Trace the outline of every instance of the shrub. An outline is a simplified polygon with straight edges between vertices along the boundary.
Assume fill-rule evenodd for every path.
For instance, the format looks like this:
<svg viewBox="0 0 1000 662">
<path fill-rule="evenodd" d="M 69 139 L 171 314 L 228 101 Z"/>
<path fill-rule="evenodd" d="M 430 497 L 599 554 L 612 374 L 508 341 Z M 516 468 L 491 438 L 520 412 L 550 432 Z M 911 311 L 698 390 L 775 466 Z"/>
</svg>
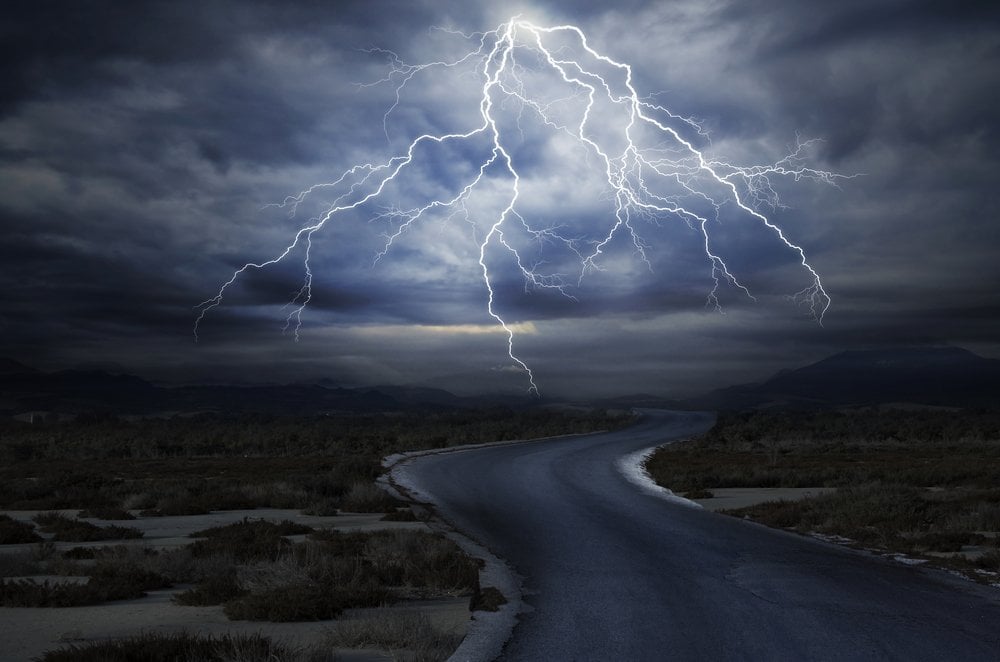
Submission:
<svg viewBox="0 0 1000 662">
<path fill-rule="evenodd" d="M 43 532 L 54 534 L 52 540 L 58 541 L 79 542 L 141 538 L 144 534 L 138 529 L 113 525 L 102 527 L 76 519 L 72 519 L 58 513 L 41 513 L 32 518 L 40 525 Z"/>
<path fill-rule="evenodd" d="M 414 652 L 412 659 L 424 662 L 447 660 L 462 641 L 462 636 L 437 631 L 432 626 L 428 617 L 420 612 L 409 610 L 381 609 L 369 618 L 340 621 L 329 629 L 324 643 L 331 647 L 357 648 L 372 647 L 385 651 L 408 650 Z"/>
<path fill-rule="evenodd" d="M 75 560 L 94 559 L 96 556 L 96 551 L 94 548 L 84 547 L 74 547 L 61 553 L 64 559 Z"/>
<path fill-rule="evenodd" d="M 120 507 L 108 506 L 106 507 L 94 507 L 82 510 L 79 514 L 79 518 L 90 518 L 106 520 L 133 520 L 137 518 L 128 511 Z"/>
<path fill-rule="evenodd" d="M 205 606 L 220 605 L 226 602 L 242 596 L 246 593 L 237 582 L 235 572 L 231 572 L 207 578 L 196 586 L 174 596 L 173 600 L 180 605 L 191 606 Z"/>
<path fill-rule="evenodd" d="M 224 612 L 229 619 L 236 620 L 267 621 L 276 622 L 331 620 L 341 614 L 344 609 L 353 606 L 371 606 L 353 604 L 357 600 L 347 600 L 343 591 L 331 586 L 311 583 L 291 585 L 251 594 L 226 602 L 224 606 Z"/>
<path fill-rule="evenodd" d="M 295 649 L 275 642 L 259 633 L 223 635 L 219 638 L 185 633 L 171 634 L 146 633 L 132 637 L 80 644 L 74 644 L 58 650 L 45 652 L 38 660 L 42 662 L 134 662 L 140 660 L 144 662 L 175 662 L 179 660 L 197 660 L 201 662 L 229 662 L 236 660 L 243 662 L 289 662 L 300 659 L 301 653 Z"/>
<path fill-rule="evenodd" d="M 388 585 L 406 586 L 416 588 L 427 588 L 460 593 L 474 590 L 478 585 L 479 562 L 467 556 L 456 544 L 444 537 L 423 531 L 378 531 L 371 533 L 364 545 L 364 558 L 372 563 L 382 582 Z"/>
<path fill-rule="evenodd" d="M 394 512 L 401 503 L 376 485 L 369 482 L 356 482 L 342 498 L 340 506 L 341 511 L 358 513 L 373 512 L 379 513 Z"/>
<path fill-rule="evenodd" d="M 203 557 L 215 555 L 226 555 L 241 563 L 257 560 L 276 559 L 292 545 L 284 536 L 314 532 L 312 528 L 285 520 L 278 525 L 264 520 L 251 520 L 246 518 L 240 522 L 218 527 L 214 527 L 191 534 L 192 537 L 205 538 L 195 542 L 191 547 L 192 554 L 196 557 Z"/>
<path fill-rule="evenodd" d="M 13 580 L 0 583 L 0 605 L 7 607 L 71 607 L 92 605 L 115 600 L 139 598 L 145 596 L 145 591 L 168 586 L 164 579 L 156 574 L 133 566 L 129 567 L 97 566 L 85 584 L 71 581 L 38 583 L 28 580 Z"/>
<path fill-rule="evenodd" d="M 5 514 L 0 514 L 0 545 L 7 544 L 19 544 L 37 542 L 43 539 L 36 533 L 32 524 L 14 519 Z"/>
<path fill-rule="evenodd" d="M 488 611 L 493 612 L 498 611 L 500 607 L 508 602 L 506 598 L 498 588 L 490 586 L 483 588 L 475 593 L 470 603 L 470 611 Z"/>
<path fill-rule="evenodd" d="M 402 509 L 397 509 L 384 515 L 379 521 L 407 522 L 420 521 L 410 508 L 404 508 Z"/>
<path fill-rule="evenodd" d="M 302 509 L 303 514 L 314 516 L 332 516 L 338 514 L 338 510 L 339 500 L 334 498 L 326 497 L 316 500 Z"/>
</svg>

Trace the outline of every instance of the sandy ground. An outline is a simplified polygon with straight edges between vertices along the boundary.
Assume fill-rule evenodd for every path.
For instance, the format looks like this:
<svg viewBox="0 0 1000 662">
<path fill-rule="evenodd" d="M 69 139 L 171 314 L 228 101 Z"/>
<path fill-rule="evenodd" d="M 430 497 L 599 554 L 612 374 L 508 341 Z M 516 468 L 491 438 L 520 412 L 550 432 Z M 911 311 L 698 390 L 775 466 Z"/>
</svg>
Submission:
<svg viewBox="0 0 1000 662">
<path fill-rule="evenodd" d="M 48 650 L 56 649 L 67 643 L 75 643 L 127 636 L 141 632 L 169 633 L 187 631 L 216 635 L 257 632 L 297 646 L 321 645 L 327 628 L 336 621 L 325 621 L 301 623 L 269 623 L 230 621 L 223 613 L 221 607 L 194 607 L 178 606 L 171 602 L 171 597 L 183 588 L 152 591 L 144 598 L 82 608 L 33 609 L 29 608 L 0 608 L 3 641 L 0 659 L 4 662 L 17 662 L 30 660 Z M 393 608 L 407 610 L 417 609 L 428 615 L 434 625 L 442 631 L 464 634 L 469 618 L 469 598 L 450 598 L 407 603 Z M 342 659 L 360 661 L 387 659 L 376 651 L 339 651 Z M 361 609 L 347 611 L 340 619 L 363 618 L 368 610 Z"/>
<path fill-rule="evenodd" d="M 806 488 L 718 488 L 710 490 L 714 496 L 706 499 L 694 499 L 694 501 L 706 509 L 714 511 L 747 507 L 761 503 L 780 500 L 791 501 L 804 499 L 835 491 L 836 488 L 822 487 L 808 487 Z"/>
<path fill-rule="evenodd" d="M 334 621 L 298 623 L 269 623 L 229 621 L 220 607 L 193 607 L 176 605 L 171 600 L 172 596 L 188 587 L 178 586 L 167 590 L 151 591 L 143 598 L 87 607 L 42 609 L 26 608 L 0 608 L 0 662 L 23 662 L 66 644 L 126 636 L 143 632 L 169 632 L 188 631 L 214 635 L 257 632 L 300 646 L 319 645 L 322 641 L 326 630 Z M 245 517 L 278 521 L 286 519 L 318 528 L 333 528 L 344 531 L 362 531 L 394 529 L 427 529 L 422 522 L 381 522 L 381 514 L 343 514 L 335 516 L 306 516 L 296 510 L 257 509 L 236 511 L 221 511 L 199 516 L 142 518 L 126 521 L 86 520 L 101 525 L 109 523 L 138 528 L 146 534 L 139 540 L 84 543 L 64 542 L 54 543 L 57 549 L 124 544 L 160 548 L 169 548 L 191 543 L 190 533 L 209 527 L 238 522 Z M 426 614 L 438 630 L 464 635 L 470 620 L 469 597 L 460 597 L 402 603 L 392 608 L 406 610 L 416 609 Z M 377 651 L 367 650 L 352 651 L 340 650 L 339 659 L 349 662 L 366 662 L 391 659 Z M 0 546 L 0 555 L 30 550 L 36 544 Z M 29 520 L 38 511 L 3 511 L 15 519 Z M 339 620 L 364 617 L 373 610 L 357 609 L 346 612 Z M 74 517 L 78 511 L 67 510 L 64 514 Z M 70 578 L 57 578 L 62 581 L 75 581 Z"/>
</svg>

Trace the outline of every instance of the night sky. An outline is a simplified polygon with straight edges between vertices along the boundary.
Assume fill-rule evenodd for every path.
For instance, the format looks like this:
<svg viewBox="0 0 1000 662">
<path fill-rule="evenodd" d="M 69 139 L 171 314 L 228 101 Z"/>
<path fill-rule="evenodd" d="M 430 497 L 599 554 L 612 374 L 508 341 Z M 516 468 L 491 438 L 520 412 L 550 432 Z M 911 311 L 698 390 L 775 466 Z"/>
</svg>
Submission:
<svg viewBox="0 0 1000 662">
<path fill-rule="evenodd" d="M 635 222 L 651 263 L 647 269 L 627 236 L 618 234 L 578 287 L 568 251 L 509 235 L 541 273 L 568 273 L 572 298 L 529 286 L 500 249 L 486 255 L 495 278 L 496 308 L 515 329 L 515 353 L 530 365 L 543 396 L 592 396 L 643 392 L 679 396 L 771 375 L 845 349 L 948 343 L 1000 359 L 1000 136 L 996 98 L 1000 85 L 1000 12 L 993 3 L 728 1 L 531 3 L 463 2 L 35 2 L 5 2 L 0 17 L 0 288 L 5 300 L 0 323 L 0 355 L 48 370 L 95 365 L 170 383 L 203 381 L 282 382 L 329 378 L 338 384 L 431 384 L 460 392 L 521 389 L 528 385 L 506 354 L 506 337 L 488 314 L 476 239 L 485 233 L 510 181 L 492 170 L 466 217 L 439 210 L 399 237 L 383 260 L 372 264 L 393 221 L 384 214 L 458 189 L 483 157 L 482 141 L 426 153 L 381 199 L 332 220 L 312 238 L 313 299 L 303 314 L 299 341 L 281 330 L 303 278 L 301 245 L 282 265 L 246 274 L 192 334 L 197 310 L 243 263 L 273 258 L 335 195 L 321 189 L 295 212 L 274 205 L 312 185 L 334 180 L 356 163 L 385 163 L 421 133 L 465 132 L 476 126 L 481 83 L 472 70 L 429 70 L 414 76 L 384 125 L 396 85 L 370 85 L 390 74 L 389 48 L 408 64 L 455 59 L 479 44 L 454 32 L 491 31 L 518 12 L 538 25 L 576 24 L 597 51 L 632 66 L 636 90 L 681 116 L 698 118 L 707 136 L 694 137 L 707 157 L 742 165 L 777 162 L 800 141 L 817 139 L 803 154 L 809 167 L 857 177 L 827 183 L 772 177 L 782 205 L 766 214 L 804 251 L 833 301 L 821 325 L 789 297 L 810 283 L 793 256 L 724 207 L 717 226 L 727 263 L 758 301 L 729 286 L 718 291 L 723 314 L 705 304 L 713 282 L 698 232 L 670 217 Z M 524 177 L 523 216 L 587 245 L 615 208 L 589 168 L 593 163 L 509 99 L 501 112 Z M 539 80 L 550 100 L 567 95 Z"/>
</svg>

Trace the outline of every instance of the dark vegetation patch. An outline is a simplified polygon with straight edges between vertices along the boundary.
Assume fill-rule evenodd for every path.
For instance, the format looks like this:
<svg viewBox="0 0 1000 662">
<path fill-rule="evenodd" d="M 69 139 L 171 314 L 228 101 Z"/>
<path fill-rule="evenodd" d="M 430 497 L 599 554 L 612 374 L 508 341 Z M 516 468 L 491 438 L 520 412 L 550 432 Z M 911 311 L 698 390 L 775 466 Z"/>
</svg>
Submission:
<svg viewBox="0 0 1000 662">
<path fill-rule="evenodd" d="M 179 660 L 197 660 L 201 662 L 229 662 L 233 660 L 244 662 L 286 662 L 300 659 L 300 652 L 284 644 L 277 643 L 259 633 L 224 635 L 217 637 L 184 633 L 172 634 L 146 633 L 132 637 L 81 644 L 73 644 L 57 650 L 45 652 L 38 660 L 42 662 L 135 662 L 141 660 L 145 662 L 175 662 Z M 328 658 L 314 657 L 317 662 Z"/>
<path fill-rule="evenodd" d="M 239 563 L 243 563 L 255 560 L 273 559 L 279 556 L 293 544 L 285 536 L 314 532 L 311 527 L 286 520 L 278 524 L 263 520 L 245 519 L 240 522 L 218 527 L 214 527 L 190 534 L 195 538 L 203 538 L 190 545 L 192 554 L 196 557 L 206 557 L 217 555 L 228 557 Z"/>
<path fill-rule="evenodd" d="M 243 596 L 245 592 L 240 586 L 236 576 L 235 567 L 228 572 L 210 576 L 196 586 L 178 594 L 173 599 L 178 604 L 188 606 L 208 606 L 219 605 Z"/>
<path fill-rule="evenodd" d="M 80 518 L 89 518 L 116 521 L 120 521 L 135 520 L 136 518 L 132 513 L 122 508 L 114 506 L 95 507 L 81 510 L 78 516 Z"/>
<path fill-rule="evenodd" d="M 41 541 L 42 539 L 36 532 L 34 526 L 30 523 L 17 520 L 5 514 L 0 514 L 0 545 L 29 543 Z"/>
<path fill-rule="evenodd" d="M 398 504 L 383 493 L 368 488 L 381 471 L 382 457 L 403 451 L 516 438 L 531 438 L 622 427 L 632 418 L 603 412 L 495 409 L 423 414 L 290 417 L 255 415 L 228 416 L 215 414 L 135 421 L 89 417 L 74 422 L 34 424 L 0 420 L 0 508 L 46 510 L 82 508 L 95 512 L 105 508 L 141 510 L 144 516 L 205 514 L 210 511 L 262 507 L 306 509 L 315 514 L 334 514 L 339 509 L 360 512 L 391 512 Z"/>
<path fill-rule="evenodd" d="M 715 426 L 700 438 L 666 446 L 652 455 L 646 468 L 658 483 L 679 493 L 698 494 L 725 487 L 836 487 L 837 491 L 800 501 L 767 503 L 729 512 L 777 527 L 844 537 L 861 545 L 928 558 L 945 565 L 1000 571 L 995 550 L 1000 544 L 1000 484 L 1000 413 L 993 411 L 935 411 L 863 410 L 848 412 L 762 412 L 721 414 Z M 985 547 L 988 551 L 978 559 L 957 554 L 969 546 Z M 955 554 L 953 558 L 941 560 L 941 554 Z"/>
<path fill-rule="evenodd" d="M 420 521 L 419 519 L 410 508 L 400 508 L 385 514 L 379 521 L 398 522 L 413 522 Z"/>
<path fill-rule="evenodd" d="M 501 591 L 497 587 L 489 586 L 483 588 L 474 595 L 470 605 L 471 611 L 486 611 L 493 612 L 498 611 L 501 606 L 505 605 L 508 601 Z"/>
<path fill-rule="evenodd" d="M 225 603 L 224 612 L 229 619 L 238 620 L 280 622 L 325 620 L 337 618 L 347 608 L 380 606 L 388 599 L 388 593 L 373 585 L 362 590 L 357 586 L 335 586 L 317 583 L 301 583 L 285 585 L 251 593 Z"/>
<path fill-rule="evenodd" d="M 245 594 L 223 603 L 225 612 L 231 619 L 279 621 L 322 620 L 334 618 L 347 608 L 382 606 L 403 599 L 474 593 L 478 586 L 478 563 L 464 554 L 454 543 L 442 536 L 422 531 L 379 531 L 363 533 L 343 533 L 325 530 L 312 534 L 312 540 L 291 546 L 280 556 L 264 559 L 243 568 L 239 585 Z"/>
<path fill-rule="evenodd" d="M 384 609 L 379 611 L 371 618 L 338 622 L 331 627 L 325 643 L 331 647 L 358 648 L 373 648 L 389 653 L 393 659 L 411 659 L 415 662 L 436 662 L 448 659 L 461 642 L 462 636 L 440 632 L 434 629 L 428 617 L 420 612 L 408 610 Z M 412 655 L 399 655 L 394 652 L 403 650 L 409 651 Z"/>
<path fill-rule="evenodd" d="M 29 580 L 3 580 L 0 584 L 0 605 L 7 607 L 75 607 L 99 604 L 110 601 L 143 597 L 147 591 L 166 587 L 170 585 L 163 577 L 146 569 L 132 565 L 119 566 L 98 566 L 90 571 L 90 576 L 85 584 L 72 581 L 54 582 L 46 581 L 39 583 Z"/>
<path fill-rule="evenodd" d="M 137 539 L 143 537 L 143 532 L 135 528 L 112 525 L 102 527 L 77 519 L 70 518 L 58 513 L 40 513 L 33 518 L 35 522 L 39 524 L 42 531 L 53 535 L 52 540 L 58 541 L 79 542 L 110 540 Z"/>
</svg>

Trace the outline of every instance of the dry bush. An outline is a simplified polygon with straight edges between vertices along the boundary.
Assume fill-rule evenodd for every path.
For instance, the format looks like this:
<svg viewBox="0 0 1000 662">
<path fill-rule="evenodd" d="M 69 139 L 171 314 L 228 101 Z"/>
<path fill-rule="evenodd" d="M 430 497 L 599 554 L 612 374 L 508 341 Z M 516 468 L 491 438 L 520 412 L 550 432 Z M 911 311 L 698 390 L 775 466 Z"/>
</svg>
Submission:
<svg viewBox="0 0 1000 662">
<path fill-rule="evenodd" d="M 367 513 L 368 512 L 379 513 L 394 512 L 401 503 L 375 484 L 363 482 L 356 482 L 342 498 L 340 504 L 340 509 L 345 512 Z"/>
<path fill-rule="evenodd" d="M 246 563 L 261 560 L 272 560 L 278 558 L 292 546 L 285 536 L 314 532 L 311 527 L 294 523 L 287 520 L 277 524 L 263 520 L 252 520 L 246 518 L 240 522 L 218 527 L 214 527 L 190 534 L 192 537 L 201 538 L 191 545 L 192 554 L 196 557 L 205 557 L 219 555 L 228 556 L 241 563 Z"/>
<path fill-rule="evenodd" d="M 70 518 L 58 513 L 40 513 L 33 518 L 35 522 L 39 524 L 43 532 L 53 534 L 52 540 L 58 541 L 79 542 L 110 540 L 134 539 L 143 537 L 143 532 L 135 528 L 112 525 L 102 527 L 77 519 Z"/>
<path fill-rule="evenodd" d="M 42 539 L 35 531 L 33 525 L 27 522 L 16 520 L 5 514 L 0 514 L 0 545 L 13 544 L 21 544 L 41 541 Z"/>
<path fill-rule="evenodd" d="M 219 605 L 242 596 L 247 592 L 238 583 L 235 572 L 230 572 L 206 578 L 196 586 L 174 596 L 173 600 L 178 604 L 188 606 L 210 606 Z"/>
<path fill-rule="evenodd" d="M 325 640 L 328 646 L 338 648 L 376 648 L 390 654 L 393 660 L 417 660 L 423 662 L 435 662 L 448 659 L 462 641 L 462 636 L 438 631 L 431 624 L 427 616 L 417 611 L 383 608 L 363 618 L 340 621 L 329 628 Z"/>
<path fill-rule="evenodd" d="M 165 587 L 169 585 L 162 577 L 134 566 L 118 567 L 99 566 L 90 570 L 90 576 L 86 584 L 69 581 L 37 583 L 29 580 L 7 580 L 0 583 L 0 605 L 7 607 L 72 607 L 98 604 L 109 601 L 143 597 L 146 591 Z"/>
<path fill-rule="evenodd" d="M 81 518 L 90 518 L 115 521 L 118 520 L 132 520 L 137 519 L 128 510 L 115 506 L 106 506 L 102 507 L 94 507 L 82 510 L 78 516 Z"/>
<path fill-rule="evenodd" d="M 309 659 L 302 651 L 284 644 L 277 643 L 259 634 L 236 634 L 217 637 L 183 633 L 173 634 L 146 633 L 126 638 L 72 645 L 58 650 L 45 652 L 38 660 L 42 662 L 134 662 L 140 660 L 144 662 L 177 662 L 181 661 L 216 662 L 300 662 Z"/>
<path fill-rule="evenodd" d="M 487 586 L 476 592 L 470 602 L 470 611 L 487 611 L 494 612 L 498 611 L 500 607 L 508 603 L 507 599 L 498 588 L 491 586 Z"/>
<path fill-rule="evenodd" d="M 443 536 L 415 530 L 374 531 L 365 543 L 363 553 L 365 559 L 372 563 L 383 582 L 389 585 L 434 589 L 447 593 L 458 594 L 474 591 L 478 584 L 479 563 L 469 557 L 454 543 Z"/>
</svg>

